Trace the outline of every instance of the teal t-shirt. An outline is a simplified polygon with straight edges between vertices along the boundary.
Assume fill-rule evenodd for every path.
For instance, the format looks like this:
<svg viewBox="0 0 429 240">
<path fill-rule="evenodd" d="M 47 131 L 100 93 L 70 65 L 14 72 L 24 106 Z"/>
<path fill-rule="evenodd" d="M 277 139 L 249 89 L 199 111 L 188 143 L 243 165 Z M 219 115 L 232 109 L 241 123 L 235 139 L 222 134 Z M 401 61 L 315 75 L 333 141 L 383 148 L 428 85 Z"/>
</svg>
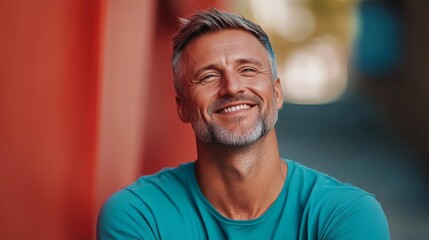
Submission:
<svg viewBox="0 0 429 240">
<path fill-rule="evenodd" d="M 199 189 L 194 173 L 194 163 L 187 163 L 175 168 L 165 169 L 156 174 L 139 178 L 136 182 L 112 195 L 103 206 L 98 219 L 97 238 L 102 240 L 113 239 L 256 239 L 330 239 L 383 240 L 390 239 L 387 220 L 380 205 L 371 194 L 351 185 L 342 183 L 329 176 L 308 168 L 294 161 L 286 160 L 288 167 L 288 171 L 285 183 L 281 192 L 278 197 L 265 213 L 256 219 L 248 220 L 232 220 L 221 215 L 208 201 Z"/>
</svg>

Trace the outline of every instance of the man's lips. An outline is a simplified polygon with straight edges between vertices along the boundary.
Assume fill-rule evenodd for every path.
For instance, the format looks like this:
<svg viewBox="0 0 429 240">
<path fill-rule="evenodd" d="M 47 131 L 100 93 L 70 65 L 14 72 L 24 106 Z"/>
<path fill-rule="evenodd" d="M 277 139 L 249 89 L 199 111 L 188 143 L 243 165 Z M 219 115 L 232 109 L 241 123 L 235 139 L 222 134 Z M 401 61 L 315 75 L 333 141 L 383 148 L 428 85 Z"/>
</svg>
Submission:
<svg viewBox="0 0 429 240">
<path fill-rule="evenodd" d="M 258 96 L 252 95 L 246 95 L 242 94 L 244 95 L 239 95 L 231 97 L 227 97 L 216 100 L 216 101 L 209 105 L 207 111 L 210 115 L 214 113 L 217 114 L 222 114 L 233 113 L 237 111 L 242 111 L 250 109 L 256 106 L 260 106 L 262 104 L 262 100 L 257 97 Z"/>
<path fill-rule="evenodd" d="M 245 103 L 238 103 L 234 104 L 229 104 L 222 107 L 216 111 L 215 112 L 219 114 L 227 113 L 231 112 L 240 111 L 238 110 L 249 109 L 256 105 L 255 104 Z"/>
</svg>

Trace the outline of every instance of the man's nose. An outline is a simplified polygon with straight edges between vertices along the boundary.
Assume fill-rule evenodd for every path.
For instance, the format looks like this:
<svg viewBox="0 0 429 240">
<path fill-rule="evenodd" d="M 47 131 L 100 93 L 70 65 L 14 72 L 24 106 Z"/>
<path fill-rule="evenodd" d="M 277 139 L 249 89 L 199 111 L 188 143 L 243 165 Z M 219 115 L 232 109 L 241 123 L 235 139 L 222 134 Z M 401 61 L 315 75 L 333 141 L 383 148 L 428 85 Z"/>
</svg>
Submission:
<svg viewBox="0 0 429 240">
<path fill-rule="evenodd" d="M 220 82 L 220 90 L 219 92 L 220 96 L 225 96 L 229 95 L 230 96 L 234 96 L 239 93 L 244 92 L 244 88 L 242 83 L 238 77 L 233 75 L 233 74 L 228 73 L 224 73 Z"/>
</svg>

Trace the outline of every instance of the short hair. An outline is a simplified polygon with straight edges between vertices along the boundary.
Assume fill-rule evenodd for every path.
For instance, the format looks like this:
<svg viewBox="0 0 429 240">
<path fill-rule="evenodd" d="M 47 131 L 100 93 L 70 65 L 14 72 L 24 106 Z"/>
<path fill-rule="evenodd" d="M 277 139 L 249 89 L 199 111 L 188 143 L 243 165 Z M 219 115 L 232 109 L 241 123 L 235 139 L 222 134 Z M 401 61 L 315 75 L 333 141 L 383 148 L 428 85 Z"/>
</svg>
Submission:
<svg viewBox="0 0 429 240">
<path fill-rule="evenodd" d="M 173 52 L 171 61 L 172 65 L 174 85 L 177 94 L 181 96 L 184 92 L 181 80 L 183 73 L 181 69 L 180 62 L 183 51 L 190 42 L 196 38 L 207 33 L 230 29 L 237 29 L 246 31 L 256 37 L 263 46 L 264 46 L 268 53 L 271 66 L 271 71 L 273 79 L 277 79 L 277 71 L 275 54 L 268 37 L 265 31 L 258 25 L 242 16 L 220 11 L 212 7 L 211 9 L 197 12 L 188 19 L 180 18 L 179 19 L 182 24 L 182 26 L 173 38 Z"/>
</svg>

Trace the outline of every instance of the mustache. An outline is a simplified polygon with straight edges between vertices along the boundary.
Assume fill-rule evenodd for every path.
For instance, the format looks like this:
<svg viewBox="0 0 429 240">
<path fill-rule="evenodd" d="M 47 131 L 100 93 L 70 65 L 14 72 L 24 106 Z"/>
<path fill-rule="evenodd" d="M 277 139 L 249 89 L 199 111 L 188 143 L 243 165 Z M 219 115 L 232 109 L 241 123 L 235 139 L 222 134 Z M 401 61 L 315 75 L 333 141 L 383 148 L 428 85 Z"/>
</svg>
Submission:
<svg viewBox="0 0 429 240">
<path fill-rule="evenodd" d="M 215 111 L 219 110 L 222 106 L 235 102 L 242 101 L 246 101 L 254 103 L 255 105 L 259 105 L 259 107 L 262 103 L 262 101 L 258 96 L 254 95 L 247 95 L 241 94 L 236 96 L 224 97 L 219 99 L 215 101 L 208 106 L 208 112 L 210 115 Z"/>
</svg>

